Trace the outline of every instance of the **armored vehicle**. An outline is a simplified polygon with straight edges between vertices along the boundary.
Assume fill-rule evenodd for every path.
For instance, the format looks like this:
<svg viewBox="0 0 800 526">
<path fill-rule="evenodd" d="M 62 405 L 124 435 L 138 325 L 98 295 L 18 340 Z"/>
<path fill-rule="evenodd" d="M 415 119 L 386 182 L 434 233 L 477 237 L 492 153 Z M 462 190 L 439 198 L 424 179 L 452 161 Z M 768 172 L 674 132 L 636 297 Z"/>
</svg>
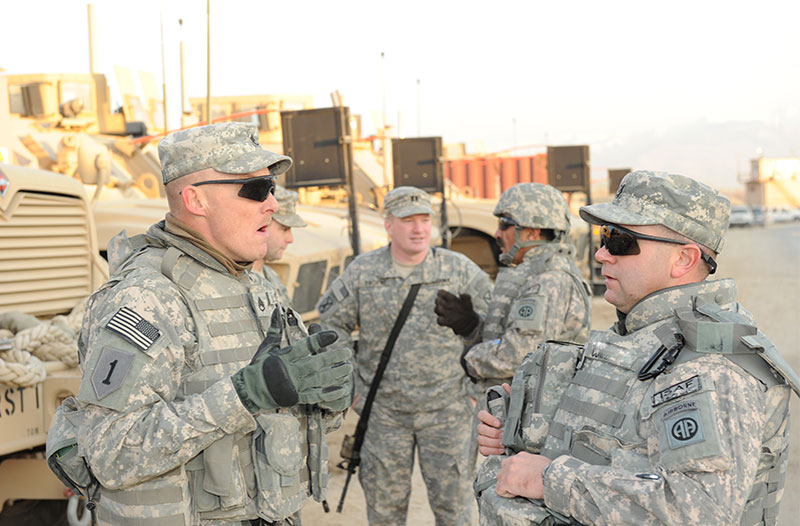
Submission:
<svg viewBox="0 0 800 526">
<path fill-rule="evenodd" d="M 82 185 L 76 180 L 55 173 L 4 164 L 0 166 L 0 525 L 38 524 L 63 524 L 66 504 L 63 484 L 50 472 L 44 457 L 44 447 L 49 423 L 55 410 L 64 398 L 77 393 L 80 380 L 76 347 L 82 304 L 86 297 L 108 278 L 107 264 L 99 255 L 91 207 Z"/>
</svg>

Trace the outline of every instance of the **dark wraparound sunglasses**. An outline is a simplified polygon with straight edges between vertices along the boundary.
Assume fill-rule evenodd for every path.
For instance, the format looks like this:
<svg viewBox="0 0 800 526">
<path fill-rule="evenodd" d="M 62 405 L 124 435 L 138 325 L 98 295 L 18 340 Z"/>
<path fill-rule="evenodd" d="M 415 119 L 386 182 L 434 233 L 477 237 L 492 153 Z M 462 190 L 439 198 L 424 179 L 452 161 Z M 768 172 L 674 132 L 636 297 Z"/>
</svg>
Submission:
<svg viewBox="0 0 800 526">
<path fill-rule="evenodd" d="M 509 228 L 518 226 L 512 219 L 502 216 L 498 216 L 498 230 L 504 231 Z"/>
<path fill-rule="evenodd" d="M 638 255 L 641 251 L 637 241 L 638 239 L 682 245 L 692 244 L 685 241 L 654 236 L 644 234 L 627 229 L 618 225 L 608 224 L 602 226 L 600 234 L 600 246 L 605 247 L 611 255 L 617 256 Z M 705 263 L 709 266 L 709 274 L 715 273 L 717 266 L 715 261 L 701 250 L 701 257 Z"/>
<path fill-rule="evenodd" d="M 274 195 L 276 186 L 275 179 L 276 176 L 270 175 L 265 175 L 243 179 L 236 179 L 214 180 L 202 181 L 192 184 L 192 186 L 198 186 L 210 184 L 241 184 L 242 186 L 237 195 L 244 198 L 259 202 L 263 202 L 268 198 L 270 194 Z"/>
</svg>

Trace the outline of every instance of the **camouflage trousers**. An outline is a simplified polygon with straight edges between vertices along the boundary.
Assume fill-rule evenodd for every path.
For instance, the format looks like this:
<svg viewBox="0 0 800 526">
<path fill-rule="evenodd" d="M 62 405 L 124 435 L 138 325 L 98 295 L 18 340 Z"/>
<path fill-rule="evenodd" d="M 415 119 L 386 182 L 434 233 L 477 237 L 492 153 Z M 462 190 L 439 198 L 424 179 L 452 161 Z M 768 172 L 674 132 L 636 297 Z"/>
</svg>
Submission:
<svg viewBox="0 0 800 526">
<path fill-rule="evenodd" d="M 471 487 L 476 457 L 471 447 L 471 436 L 474 420 L 474 409 L 466 395 L 438 411 L 413 413 L 390 411 L 378 406 L 373 406 L 361 454 L 359 479 L 365 495 L 369 526 L 396 526 L 405 525 L 411 489 L 411 479 L 415 455 L 419 454 L 419 464 L 437 526 L 460 526 L 472 524 L 473 495 Z"/>
</svg>

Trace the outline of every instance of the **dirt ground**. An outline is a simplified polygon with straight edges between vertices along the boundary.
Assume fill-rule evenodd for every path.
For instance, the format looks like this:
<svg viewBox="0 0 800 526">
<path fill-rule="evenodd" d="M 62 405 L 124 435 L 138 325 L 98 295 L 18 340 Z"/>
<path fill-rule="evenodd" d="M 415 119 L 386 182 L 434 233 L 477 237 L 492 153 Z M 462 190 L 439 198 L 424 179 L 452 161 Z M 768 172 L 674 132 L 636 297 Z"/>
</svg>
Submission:
<svg viewBox="0 0 800 526">
<path fill-rule="evenodd" d="M 720 268 L 714 279 L 731 277 L 737 280 L 740 302 L 754 314 L 761 330 L 770 337 L 795 370 L 800 372 L 800 322 L 800 225 L 792 224 L 753 229 L 736 229 L 728 233 L 724 250 L 718 261 Z M 358 526 L 367 524 L 364 497 L 356 476 L 352 477 L 342 514 L 334 512 L 345 480 L 345 472 L 334 465 L 340 461 L 338 453 L 343 434 L 353 432 L 358 418 L 353 412 L 346 419 L 344 428 L 328 436 L 332 476 L 327 497 L 332 512 L 326 514 L 319 503 L 311 501 L 303 508 L 303 522 L 305 526 Z M 790 450 L 790 462 L 778 526 L 795 526 L 800 516 L 800 454 L 800 401 L 794 396 L 791 403 L 793 443 Z M 412 492 L 407 524 L 411 526 L 434 526 L 434 519 L 429 507 L 424 484 L 417 466 L 412 483 Z M 593 299 L 592 329 L 606 329 L 615 319 L 615 310 L 599 296 Z"/>
</svg>

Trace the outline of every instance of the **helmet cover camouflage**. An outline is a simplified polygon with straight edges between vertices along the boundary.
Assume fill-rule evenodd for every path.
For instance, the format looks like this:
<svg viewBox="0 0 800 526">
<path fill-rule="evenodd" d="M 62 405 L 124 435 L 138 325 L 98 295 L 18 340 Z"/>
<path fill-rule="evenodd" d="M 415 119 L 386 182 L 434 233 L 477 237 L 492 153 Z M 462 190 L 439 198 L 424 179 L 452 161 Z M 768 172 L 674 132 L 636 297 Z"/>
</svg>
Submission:
<svg viewBox="0 0 800 526">
<path fill-rule="evenodd" d="M 570 229 L 569 209 L 566 201 L 561 192 L 552 186 L 538 183 L 518 183 L 503 192 L 494 210 L 493 214 L 498 217 L 502 215 L 510 218 L 519 226 L 532 228 L 547 229 L 568 233 Z"/>
<path fill-rule="evenodd" d="M 252 124 L 239 122 L 226 122 L 181 130 L 168 135 L 159 142 L 158 150 L 162 168 L 162 179 L 165 184 L 185 175 L 209 168 L 222 173 L 244 175 L 269 167 L 271 175 L 279 175 L 291 168 L 292 160 L 288 157 L 267 151 L 260 146 L 257 126 Z"/>
<path fill-rule="evenodd" d="M 625 225 L 663 225 L 678 233 L 719 253 L 723 246 L 723 238 L 728 227 L 730 212 L 730 200 L 712 188 L 702 183 L 681 175 L 644 170 L 628 173 L 621 182 L 613 201 L 581 207 L 580 216 L 589 223 L 597 224 L 610 223 Z"/>
<path fill-rule="evenodd" d="M 303 219 L 296 211 L 296 205 L 298 201 L 298 193 L 287 189 L 281 186 L 276 186 L 275 193 L 275 197 L 279 205 L 279 210 L 272 215 L 273 219 L 282 225 L 288 227 L 306 227 L 307 223 Z"/>
<path fill-rule="evenodd" d="M 434 214 L 431 204 L 431 197 L 427 192 L 418 188 L 410 186 L 401 186 L 395 188 L 386 194 L 384 201 L 384 209 L 385 215 L 392 215 L 399 218 L 406 217 L 417 214 Z"/>
</svg>

